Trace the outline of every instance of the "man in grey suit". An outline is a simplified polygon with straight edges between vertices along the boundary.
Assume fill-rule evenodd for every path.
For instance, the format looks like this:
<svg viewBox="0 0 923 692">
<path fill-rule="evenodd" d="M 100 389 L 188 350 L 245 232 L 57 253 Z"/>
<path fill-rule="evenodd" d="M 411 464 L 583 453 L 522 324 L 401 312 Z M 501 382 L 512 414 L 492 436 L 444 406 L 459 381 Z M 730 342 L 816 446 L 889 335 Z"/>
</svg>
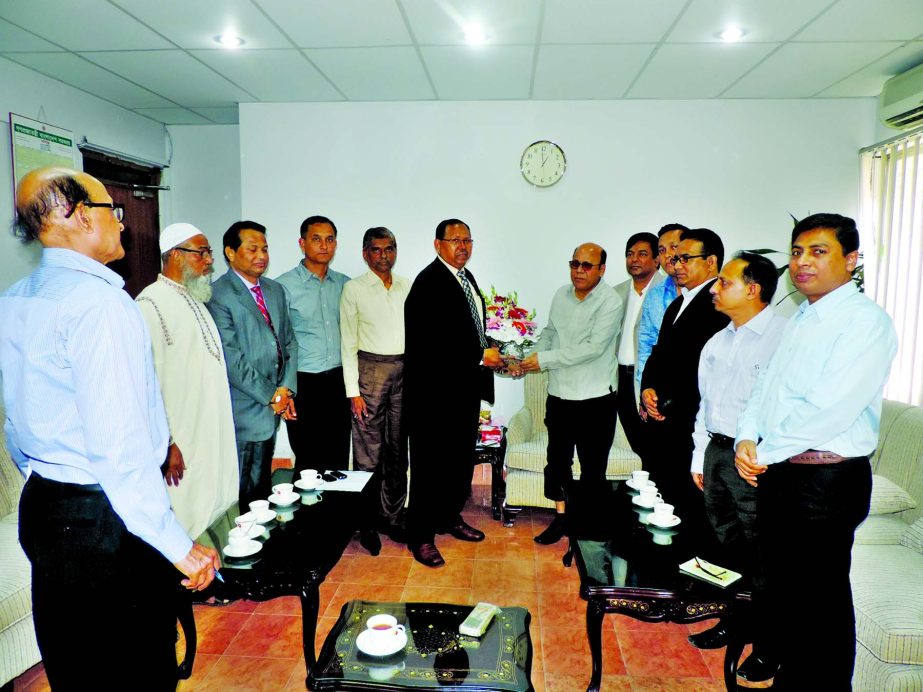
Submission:
<svg viewBox="0 0 923 692">
<path fill-rule="evenodd" d="M 615 286 L 614 289 L 621 299 L 625 310 L 617 351 L 618 364 L 618 415 L 629 443 L 635 453 L 641 454 L 644 439 L 635 390 L 635 365 L 637 360 L 640 317 L 643 300 L 649 290 L 657 286 L 664 280 L 659 271 L 658 238 L 654 234 L 643 232 L 632 235 L 626 243 L 625 257 L 626 269 L 631 278 Z"/>
<path fill-rule="evenodd" d="M 269 257 L 264 225 L 251 221 L 240 221 L 231 225 L 223 237 L 223 252 L 230 269 L 213 284 L 212 299 L 207 304 L 220 333 L 226 359 L 237 441 L 240 482 L 239 500 L 242 512 L 250 500 L 266 498 L 271 491 L 270 474 L 279 416 L 292 420 L 296 416 L 294 400 L 297 372 L 297 344 L 290 320 L 288 303 L 282 285 L 262 276 L 268 267 Z"/>
</svg>

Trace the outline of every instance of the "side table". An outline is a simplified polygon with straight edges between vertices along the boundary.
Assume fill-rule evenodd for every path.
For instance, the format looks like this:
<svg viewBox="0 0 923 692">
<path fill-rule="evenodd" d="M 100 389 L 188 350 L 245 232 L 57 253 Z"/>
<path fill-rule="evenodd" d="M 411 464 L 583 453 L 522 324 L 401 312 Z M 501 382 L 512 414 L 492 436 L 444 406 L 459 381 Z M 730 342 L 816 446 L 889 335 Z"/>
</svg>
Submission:
<svg viewBox="0 0 923 692">
<path fill-rule="evenodd" d="M 491 499 L 492 515 L 495 520 L 500 520 L 506 493 L 506 486 L 503 474 L 507 443 L 506 436 L 506 427 L 502 427 L 502 435 L 499 445 L 485 445 L 478 441 L 475 452 L 475 465 L 486 463 L 491 464 Z"/>
<path fill-rule="evenodd" d="M 326 639 L 316 665 L 311 670 L 307 681 L 309 690 L 451 690 L 469 692 L 531 692 L 533 688 L 530 680 L 532 648 L 529 632 L 530 615 L 526 609 L 515 607 L 503 608 L 480 639 L 458 634 L 458 626 L 472 610 L 473 606 L 433 603 L 382 603 L 356 600 L 344 605 L 339 618 Z M 382 613 L 393 615 L 407 630 L 407 644 L 403 649 L 388 657 L 372 657 L 361 652 L 356 645 L 357 636 L 365 629 L 369 617 Z"/>
</svg>

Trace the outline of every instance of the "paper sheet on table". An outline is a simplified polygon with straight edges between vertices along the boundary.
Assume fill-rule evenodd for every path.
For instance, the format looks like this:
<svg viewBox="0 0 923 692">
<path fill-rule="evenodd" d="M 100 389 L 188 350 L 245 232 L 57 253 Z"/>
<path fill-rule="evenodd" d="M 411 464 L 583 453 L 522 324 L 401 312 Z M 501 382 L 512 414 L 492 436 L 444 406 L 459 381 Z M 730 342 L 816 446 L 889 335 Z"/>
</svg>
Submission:
<svg viewBox="0 0 923 692">
<path fill-rule="evenodd" d="M 326 482 L 322 489 L 326 491 L 361 492 L 372 475 L 372 472 L 360 471 L 344 471 L 348 478 L 330 482 Z"/>
</svg>

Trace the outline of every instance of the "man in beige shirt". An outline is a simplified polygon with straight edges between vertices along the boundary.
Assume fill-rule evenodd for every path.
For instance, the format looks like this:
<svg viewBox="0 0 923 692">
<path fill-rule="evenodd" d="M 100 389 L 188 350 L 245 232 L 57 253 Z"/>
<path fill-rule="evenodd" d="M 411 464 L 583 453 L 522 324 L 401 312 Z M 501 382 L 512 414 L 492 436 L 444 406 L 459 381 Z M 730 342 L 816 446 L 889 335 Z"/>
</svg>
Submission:
<svg viewBox="0 0 923 692">
<path fill-rule="evenodd" d="M 383 227 L 369 228 L 364 234 L 362 255 L 369 268 L 367 273 L 344 284 L 340 305 L 341 350 L 345 389 L 353 414 L 352 435 L 354 468 L 375 472 L 367 490 L 372 505 L 360 536 L 361 544 L 373 554 L 380 552 L 379 529 L 396 540 L 405 541 L 401 513 L 407 497 L 407 473 L 408 463 L 406 437 L 401 426 L 404 340 L 404 305 L 411 283 L 405 278 L 391 273 L 397 257 L 396 239 L 391 231 Z"/>
</svg>

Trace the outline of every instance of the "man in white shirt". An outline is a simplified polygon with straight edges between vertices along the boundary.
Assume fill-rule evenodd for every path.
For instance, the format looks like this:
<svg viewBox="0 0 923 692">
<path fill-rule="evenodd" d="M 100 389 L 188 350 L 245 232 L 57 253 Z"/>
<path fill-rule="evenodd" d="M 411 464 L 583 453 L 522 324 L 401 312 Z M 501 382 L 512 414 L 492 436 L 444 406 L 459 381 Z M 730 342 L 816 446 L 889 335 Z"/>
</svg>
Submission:
<svg viewBox="0 0 923 692">
<path fill-rule="evenodd" d="M 621 299 L 624 307 L 624 318 L 617 348 L 618 368 L 618 415 L 630 445 L 637 454 L 641 455 L 642 441 L 641 422 L 638 409 L 638 398 L 635 392 L 635 366 L 637 357 L 641 307 L 649 289 L 658 286 L 664 279 L 658 271 L 660 265 L 657 237 L 651 233 L 642 232 L 631 235 L 626 244 L 625 256 L 626 270 L 631 278 L 615 286 L 614 289 Z"/>
<path fill-rule="evenodd" d="M 742 252 L 725 265 L 710 290 L 715 309 L 732 320 L 707 342 L 700 355 L 698 380 L 701 398 L 693 434 L 694 448 L 691 467 L 693 482 L 704 494 L 707 517 L 724 550 L 723 563 L 750 576 L 754 586 L 754 603 L 764 584 L 756 553 L 756 490 L 739 477 L 734 462 L 734 440 L 739 416 L 746 407 L 754 382 L 776 349 L 787 321 L 784 317 L 775 314 L 769 304 L 778 284 L 778 270 L 770 260 L 758 254 Z M 765 640 L 765 630 L 757 626 L 754 630 L 754 651 L 737 673 L 750 683 L 771 679 L 775 671 L 775 658 Z M 726 645 L 728 637 L 727 623 L 723 618 L 714 628 L 689 636 L 690 643 L 699 648 L 720 648 Z"/>
<path fill-rule="evenodd" d="M 741 476 L 758 490 L 759 546 L 765 557 L 768 609 L 776 616 L 772 633 L 780 664 L 773 689 L 850 690 L 855 657 L 855 621 L 849 576 L 855 528 L 868 516 L 871 492 L 870 457 L 878 443 L 883 391 L 898 344 L 891 317 L 858 290 L 852 276 L 859 260 L 859 235 L 853 220 L 836 214 L 815 214 L 799 221 L 793 229 L 789 273 L 796 288 L 807 299 L 789 321 L 774 355 L 758 379 L 736 430 L 736 465 Z"/>
<path fill-rule="evenodd" d="M 353 417 L 352 436 L 354 469 L 375 472 L 368 493 L 374 496 L 375 507 L 370 510 L 370 525 L 363 528 L 359 541 L 373 554 L 378 554 L 381 545 L 375 525 L 393 537 L 404 538 L 400 515 L 407 497 L 407 471 L 408 465 L 406 439 L 401 423 L 403 399 L 404 305 L 410 286 L 410 281 L 391 272 L 398 256 L 396 240 L 391 231 L 383 227 L 369 228 L 364 234 L 362 256 L 369 268 L 367 273 L 344 284 L 340 305 L 341 352 L 346 395 L 350 402 Z"/>
<path fill-rule="evenodd" d="M 560 288 L 553 297 L 547 325 L 542 331 L 535 351 L 519 364 L 523 371 L 549 370 L 549 380 L 545 422 L 548 430 L 547 462 L 544 472 L 544 496 L 555 502 L 556 514 L 550 526 L 535 538 L 536 543 L 547 545 L 557 542 L 564 534 L 565 493 L 572 480 L 573 457 L 576 448 L 581 468 L 580 483 L 588 488 L 604 482 L 609 453 L 614 437 L 617 418 L 616 398 L 617 376 L 616 343 L 622 326 L 623 308 L 621 299 L 602 279 L 605 273 L 607 251 L 593 242 L 577 247 L 569 263 L 571 283 Z"/>
</svg>

